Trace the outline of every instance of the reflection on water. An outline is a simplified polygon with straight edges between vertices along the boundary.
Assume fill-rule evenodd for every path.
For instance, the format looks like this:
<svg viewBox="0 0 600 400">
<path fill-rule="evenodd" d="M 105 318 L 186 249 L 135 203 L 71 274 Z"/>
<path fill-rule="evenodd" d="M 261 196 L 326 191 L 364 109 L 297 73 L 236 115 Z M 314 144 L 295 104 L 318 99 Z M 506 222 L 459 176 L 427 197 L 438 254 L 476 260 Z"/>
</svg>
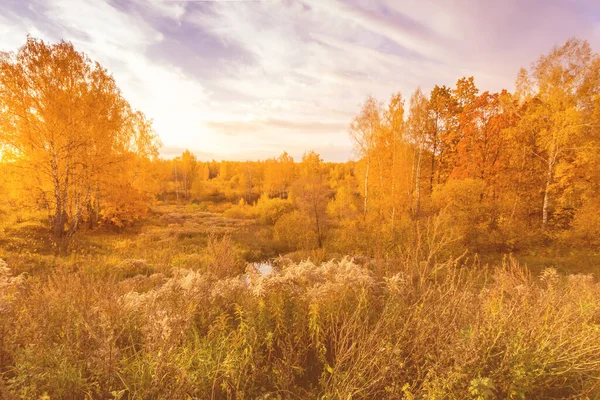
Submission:
<svg viewBox="0 0 600 400">
<path fill-rule="evenodd" d="M 267 262 L 262 262 L 258 263 L 255 263 L 251 264 L 255 269 L 261 276 L 267 276 L 273 273 L 273 267 L 271 263 Z M 243 274 L 242 274 L 241 278 L 246 284 L 250 284 L 251 280 L 250 279 L 250 275 L 247 273 Z"/>
<path fill-rule="evenodd" d="M 273 271 L 273 266 L 269 263 L 254 263 L 255 268 L 256 268 L 261 275 L 265 276 L 271 274 Z"/>
</svg>

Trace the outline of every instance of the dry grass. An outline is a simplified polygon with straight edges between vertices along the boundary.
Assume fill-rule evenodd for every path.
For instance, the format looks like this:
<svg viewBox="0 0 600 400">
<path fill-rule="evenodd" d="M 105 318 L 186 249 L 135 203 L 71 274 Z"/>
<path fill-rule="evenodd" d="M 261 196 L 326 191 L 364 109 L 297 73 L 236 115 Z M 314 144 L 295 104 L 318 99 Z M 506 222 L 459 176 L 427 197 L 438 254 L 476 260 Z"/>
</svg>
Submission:
<svg viewBox="0 0 600 400">
<path fill-rule="evenodd" d="M 342 258 L 331 262 L 325 249 L 298 251 L 276 261 L 273 274 L 264 276 L 243 261 L 264 257 L 271 244 L 268 227 L 253 221 L 227 218 L 192 207 L 164 206 L 134 232 L 118 234 L 100 231 L 80 236 L 65 255 L 36 239 L 38 223 L 24 221 L 8 226 L 0 262 L 0 397 L 25 399 L 54 398 L 158 399 L 379 398 L 383 399 L 600 398 L 600 285 L 591 275 L 570 274 L 550 267 L 533 274 L 510 257 L 495 267 L 485 267 L 464 257 L 450 257 L 456 240 L 434 219 L 417 232 L 413 243 L 400 250 L 394 259 Z M 251 242 L 266 247 L 253 254 Z M 33 251 L 18 245 L 30 241 Z"/>
<path fill-rule="evenodd" d="M 430 266 L 431 275 L 409 265 L 398 266 L 399 272 L 389 277 L 378 276 L 369 269 L 346 260 L 318 265 L 308 262 L 282 264 L 273 275 L 263 276 L 250 269 L 247 275 L 234 275 L 235 268 L 225 267 L 225 271 L 174 269 L 168 275 L 143 273 L 134 277 L 100 278 L 82 270 L 58 269 L 45 278 L 13 277 L 9 265 L 3 265 L 0 279 L 2 380 L 4 389 L 19 398 L 37 398 L 47 393 L 52 398 L 324 398 L 552 398 L 600 396 L 600 285 L 589 275 L 561 275 L 550 269 L 534 278 L 512 260 L 489 270 L 452 262 Z M 214 238 L 214 267 L 228 264 L 223 251 L 229 245 L 227 240 Z M 141 262 L 130 261 L 130 267 L 138 271 Z"/>
</svg>

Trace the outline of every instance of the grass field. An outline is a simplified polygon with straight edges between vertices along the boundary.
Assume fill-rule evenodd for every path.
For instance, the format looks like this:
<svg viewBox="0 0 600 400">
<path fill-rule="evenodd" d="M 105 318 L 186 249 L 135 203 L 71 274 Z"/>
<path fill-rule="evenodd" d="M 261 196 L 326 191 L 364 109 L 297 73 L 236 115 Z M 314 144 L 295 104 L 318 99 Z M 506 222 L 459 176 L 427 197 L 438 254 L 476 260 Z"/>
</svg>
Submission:
<svg viewBox="0 0 600 400">
<path fill-rule="evenodd" d="M 271 227 L 249 218 L 229 218 L 194 205 L 158 205 L 148 219 L 121 233 L 102 229 L 80 235 L 66 248 L 47 239 L 43 217 L 35 215 L 5 217 L 0 238 L 0 377 L 0 392 L 5 398 L 50 399 L 108 398 L 115 399 L 300 398 L 343 399 L 352 398 L 551 398 L 600 396 L 600 286 L 589 272 L 597 267 L 597 254 L 570 254 L 563 258 L 522 255 L 521 260 L 531 259 L 535 268 L 527 268 L 511 256 L 487 266 L 472 256 L 441 262 L 425 262 L 419 259 L 387 260 L 384 269 L 374 260 L 339 258 L 320 264 L 328 255 L 311 253 L 280 255 Z M 272 260 L 275 271 L 264 276 L 250 263 Z M 578 269 L 576 262 L 587 258 L 591 263 Z"/>
</svg>

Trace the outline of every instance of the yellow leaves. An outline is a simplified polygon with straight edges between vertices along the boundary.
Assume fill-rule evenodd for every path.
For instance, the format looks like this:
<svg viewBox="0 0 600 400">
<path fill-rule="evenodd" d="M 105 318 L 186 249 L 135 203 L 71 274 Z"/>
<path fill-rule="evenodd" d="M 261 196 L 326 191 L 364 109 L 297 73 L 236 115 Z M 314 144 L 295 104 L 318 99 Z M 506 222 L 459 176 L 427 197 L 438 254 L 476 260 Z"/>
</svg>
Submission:
<svg viewBox="0 0 600 400">
<path fill-rule="evenodd" d="M 350 179 L 348 177 L 345 182 L 340 185 L 336 191 L 334 199 L 330 199 L 327 206 L 328 215 L 332 217 L 339 218 L 340 220 L 349 219 L 355 219 L 358 215 L 358 206 L 355 200 L 355 191 Z"/>
<path fill-rule="evenodd" d="M 358 116 L 355 117 L 351 123 L 349 133 L 354 145 L 355 153 L 361 157 L 368 157 L 375 140 L 379 128 L 381 124 L 381 116 L 382 112 L 381 107 L 381 103 L 371 96 L 367 98 Z"/>
<path fill-rule="evenodd" d="M 289 191 L 291 184 L 296 177 L 296 165 L 295 165 L 292 157 L 285 152 L 284 152 L 277 158 L 269 159 L 264 162 L 264 175 L 263 190 L 271 196 L 277 196 L 284 198 Z"/>
<path fill-rule="evenodd" d="M 456 84 L 456 88 L 453 92 L 454 97 L 458 100 L 459 104 L 463 107 L 475 101 L 477 95 L 479 91 L 475 85 L 473 76 L 469 77 L 464 77 L 459 79 Z"/>
<path fill-rule="evenodd" d="M 119 228 L 125 227 L 123 221 L 119 218 L 115 216 L 114 216 L 109 219 L 109 220 L 111 223 Z"/>
<path fill-rule="evenodd" d="M 313 249 L 318 247 L 318 241 L 317 232 L 312 228 L 310 218 L 306 215 L 297 211 L 293 211 L 293 212 L 286 214 L 279 218 L 274 227 L 274 233 L 275 239 L 281 242 L 286 248 L 294 250 L 303 249 Z"/>
<path fill-rule="evenodd" d="M 271 199 L 266 193 L 261 196 L 256 204 L 255 209 L 260 222 L 264 224 L 275 225 L 280 218 L 293 210 L 293 204 L 289 200 L 285 200 L 278 198 Z"/>
<path fill-rule="evenodd" d="M 156 157 L 159 143 L 150 123 L 140 111 L 134 111 L 123 98 L 111 75 L 97 63 L 92 63 L 86 55 L 75 50 L 72 44 L 65 42 L 51 44 L 29 37 L 25 45 L 15 54 L 0 61 L 0 101 L 4 106 L 0 118 L 0 145 L 21 167 L 13 171 L 32 189 L 40 204 L 49 211 L 55 235 L 73 234 L 83 220 L 95 220 L 102 208 L 113 208 L 106 211 L 108 221 L 119 227 L 141 214 L 113 216 L 131 198 L 137 205 L 133 208 L 140 209 L 139 203 L 143 196 L 137 196 L 146 184 L 144 170 L 149 165 L 143 161 Z M 132 193 L 114 192 L 125 187 L 132 189 Z M 106 205 L 108 198 L 120 200 Z"/>
<path fill-rule="evenodd" d="M 600 246 L 600 200 L 596 197 L 595 197 L 588 200 L 575 214 L 572 225 L 572 231 L 565 233 L 565 239 L 573 244 L 582 244 L 586 246 Z"/>
</svg>

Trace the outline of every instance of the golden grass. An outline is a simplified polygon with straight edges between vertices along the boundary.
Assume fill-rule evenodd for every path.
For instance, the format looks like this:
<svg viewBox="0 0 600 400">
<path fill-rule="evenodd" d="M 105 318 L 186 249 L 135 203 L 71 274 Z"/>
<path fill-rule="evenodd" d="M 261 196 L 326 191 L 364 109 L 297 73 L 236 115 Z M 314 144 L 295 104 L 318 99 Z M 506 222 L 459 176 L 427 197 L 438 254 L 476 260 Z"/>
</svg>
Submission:
<svg viewBox="0 0 600 400">
<path fill-rule="evenodd" d="M 59 268 L 46 277 L 13 277 L 9 265 L 2 264 L 0 282 L 1 315 L 0 352 L 3 387 L 16 397 L 37 398 L 47 393 L 52 398 L 311 398 L 547 398 L 600 395 L 600 284 L 588 275 L 561 275 L 550 269 L 535 278 L 511 259 L 496 268 L 483 269 L 452 262 L 430 266 L 399 265 L 395 275 L 380 277 L 367 268 L 345 259 L 316 265 L 310 262 L 280 264 L 276 273 L 264 276 L 251 269 L 243 276 L 233 271 L 174 269 L 166 273 L 150 273 L 131 260 L 129 267 L 142 275 L 99 277 L 81 269 Z M 220 248 L 228 243 L 214 239 L 215 265 L 228 265 Z"/>
<path fill-rule="evenodd" d="M 332 262 L 324 249 L 298 251 L 276 259 L 274 273 L 264 276 L 243 260 L 261 259 L 269 252 L 269 228 L 250 220 L 230 219 L 192 207 L 162 207 L 134 231 L 117 234 L 102 230 L 77 237 L 64 254 L 37 239 L 36 223 L 24 221 L 8 226 L 0 262 L 0 396 L 7 398 L 96 399 L 243 399 L 296 398 L 345 399 L 376 398 L 387 399 L 596 398 L 600 396 L 600 283 L 590 274 L 568 274 L 550 267 L 533 274 L 510 257 L 492 268 L 464 258 L 451 258 L 446 250 L 454 241 L 435 220 L 419 231 L 413 244 L 403 249 L 395 259 L 340 258 Z M 23 239 L 32 241 L 35 251 L 19 247 Z"/>
</svg>

